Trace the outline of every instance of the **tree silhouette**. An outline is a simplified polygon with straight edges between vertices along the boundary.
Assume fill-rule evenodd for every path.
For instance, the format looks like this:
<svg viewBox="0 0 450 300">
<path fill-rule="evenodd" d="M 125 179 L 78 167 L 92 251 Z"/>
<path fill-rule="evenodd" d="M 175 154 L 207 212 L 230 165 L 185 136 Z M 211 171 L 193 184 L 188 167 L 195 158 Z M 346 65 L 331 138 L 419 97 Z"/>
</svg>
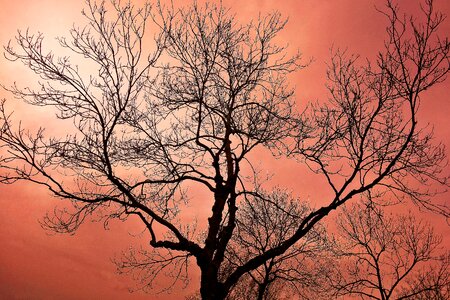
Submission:
<svg viewBox="0 0 450 300">
<path fill-rule="evenodd" d="M 297 113 L 292 92 L 286 76 L 302 67 L 299 55 L 289 56 L 287 48 L 276 44 L 275 38 L 287 23 L 275 12 L 245 25 L 239 25 L 232 14 L 223 7 L 210 4 L 179 8 L 145 5 L 142 9 L 112 1 L 112 16 L 108 4 L 87 1 L 87 27 L 73 27 L 68 38 L 60 38 L 58 43 L 68 51 L 97 67 L 97 72 L 88 74 L 68 56 L 60 57 L 43 49 L 43 35 L 21 32 L 6 48 L 6 56 L 13 61 L 20 61 L 41 78 L 37 88 L 12 86 L 8 89 L 17 97 L 34 106 L 52 107 L 60 119 L 72 121 L 72 130 L 64 137 L 47 137 L 44 128 L 32 132 L 14 123 L 3 102 L 1 110 L 1 182 L 6 183 L 25 180 L 47 187 L 54 196 L 72 202 L 72 210 L 62 209 L 44 218 L 43 225 L 58 232 L 74 232 L 87 217 L 96 214 L 106 221 L 136 216 L 145 226 L 154 252 L 133 252 L 121 267 L 143 270 L 143 280 L 150 282 L 170 267 L 177 279 L 183 278 L 189 259 L 195 259 L 201 274 L 200 292 L 203 299 L 224 299 L 241 278 L 288 254 L 309 237 L 315 227 L 333 210 L 360 194 L 371 193 L 373 198 L 390 193 L 400 199 L 404 193 L 422 207 L 449 216 L 447 207 L 434 202 L 429 191 L 412 188 L 414 179 L 425 185 L 430 180 L 447 183 L 440 175 L 445 157 L 442 147 L 432 145 L 432 134 L 418 125 L 417 116 L 421 92 L 444 80 L 449 70 L 449 41 L 438 37 L 437 30 L 445 17 L 434 12 L 432 1 L 425 1 L 423 22 L 401 17 L 397 7 L 388 1 L 385 13 L 389 20 L 386 43 L 375 61 L 362 64 L 356 58 L 341 51 L 335 51 L 328 71 L 330 102 L 313 105 L 303 113 Z M 243 261 L 225 264 L 240 225 L 237 212 L 242 203 L 266 203 L 269 199 L 258 188 L 261 176 L 253 164 L 257 159 L 251 155 L 257 147 L 307 163 L 311 170 L 325 176 L 334 195 L 323 207 L 313 208 L 297 218 L 289 233 L 263 251 L 253 252 Z M 206 230 L 201 234 L 183 214 L 190 209 L 188 187 L 210 194 L 202 202 L 211 207 L 210 217 L 201 224 Z M 154 29 L 153 50 L 147 52 L 147 28 Z"/>
<path fill-rule="evenodd" d="M 342 266 L 337 273 L 334 286 L 336 290 L 336 295 L 356 295 L 364 299 L 447 299 L 450 285 L 448 269 L 448 253 L 443 256 L 438 246 L 442 243 L 442 237 L 435 234 L 429 224 L 417 219 L 410 213 L 406 215 L 387 215 L 378 207 L 365 207 L 361 203 L 347 209 L 338 217 L 339 230 L 344 244 L 341 250 L 342 259 Z"/>
</svg>

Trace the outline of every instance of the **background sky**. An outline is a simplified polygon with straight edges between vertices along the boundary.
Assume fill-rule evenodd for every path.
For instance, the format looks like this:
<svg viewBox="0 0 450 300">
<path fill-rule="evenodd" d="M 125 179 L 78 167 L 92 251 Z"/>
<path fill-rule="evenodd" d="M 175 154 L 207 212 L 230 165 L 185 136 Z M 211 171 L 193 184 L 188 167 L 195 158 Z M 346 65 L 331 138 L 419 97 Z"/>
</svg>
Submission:
<svg viewBox="0 0 450 300">
<path fill-rule="evenodd" d="M 38 221 L 47 211 L 51 211 L 58 202 L 50 197 L 47 190 L 23 183 L 10 186 L 0 186 L 0 287 L 0 299 L 177 299 L 181 292 L 175 290 L 172 295 L 146 295 L 138 292 L 131 294 L 127 291 L 134 283 L 128 278 L 117 274 L 111 259 L 132 244 L 140 243 L 145 244 L 147 240 L 140 237 L 141 227 L 136 222 L 113 222 L 106 232 L 101 224 L 88 222 L 73 235 L 50 235 L 40 228 Z M 279 36 L 279 41 L 289 43 L 292 49 L 299 49 L 305 58 L 313 58 L 314 62 L 307 68 L 292 76 L 292 83 L 296 88 L 297 102 L 300 108 L 305 106 L 307 101 L 326 98 L 326 91 L 324 87 L 325 69 L 331 46 L 346 48 L 351 52 L 360 53 L 362 57 L 373 57 L 382 44 L 385 34 L 386 20 L 375 10 L 375 6 L 382 8 L 385 1 L 367 0 L 277 0 L 223 0 L 224 5 L 230 7 L 238 20 L 244 21 L 257 16 L 259 12 L 266 13 L 277 10 L 290 19 L 287 27 Z M 83 19 L 80 13 L 84 1 L 62 0 L 0 0 L 0 44 L 4 45 L 15 36 L 17 28 L 43 32 L 49 49 L 56 46 L 54 36 L 64 36 L 73 23 L 78 23 Z M 425 93 L 419 120 L 422 125 L 429 123 L 434 125 L 436 140 L 440 140 L 450 147 L 450 105 L 449 101 L 450 79 L 447 82 Z M 269 169 L 275 173 L 275 181 L 310 199 L 320 198 L 322 191 L 319 181 L 315 177 L 301 176 L 303 169 L 285 161 L 274 162 L 268 157 L 262 157 L 270 164 Z M 8 62 L 0 56 L 0 83 L 11 84 L 14 80 L 25 85 L 37 79 L 17 63 Z M 42 124 L 43 120 L 1 89 L 0 98 L 7 98 L 17 115 L 26 120 L 30 126 Z M 450 232 L 444 220 L 428 214 L 424 214 L 445 236 Z M 450 15 L 450 1 L 439 0 L 435 6 L 447 15 Z M 399 1 L 406 11 L 417 11 L 416 1 Z M 445 34 L 450 32 L 450 21 L 448 19 L 440 31 Z M 196 290 L 198 281 L 195 277 L 187 292 Z M 448 194 L 440 196 L 446 200 Z"/>
</svg>

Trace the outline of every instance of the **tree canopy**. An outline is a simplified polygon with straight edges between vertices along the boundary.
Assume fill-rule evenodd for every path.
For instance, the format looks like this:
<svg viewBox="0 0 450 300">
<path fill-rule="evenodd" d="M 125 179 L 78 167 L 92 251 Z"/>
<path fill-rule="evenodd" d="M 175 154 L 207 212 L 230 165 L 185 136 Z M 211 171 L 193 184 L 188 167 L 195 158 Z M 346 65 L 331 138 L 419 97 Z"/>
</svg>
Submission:
<svg viewBox="0 0 450 300">
<path fill-rule="evenodd" d="M 423 3 L 420 19 L 401 15 L 399 8 L 391 1 L 380 11 L 388 19 L 387 38 L 374 60 L 364 60 L 343 50 L 333 50 L 327 73 L 328 100 L 310 104 L 303 111 L 296 102 L 288 75 L 306 66 L 299 55 L 275 39 L 287 23 L 278 12 L 265 15 L 247 24 L 239 24 L 232 13 L 222 5 L 193 3 L 181 8 L 155 3 L 137 7 L 130 3 L 87 1 L 84 13 L 87 23 L 85 27 L 74 26 L 67 37 L 58 38 L 59 45 L 74 56 L 60 56 L 45 49 L 43 35 L 22 31 L 5 47 L 7 59 L 21 62 L 39 77 L 38 87 L 6 86 L 7 90 L 31 106 L 53 107 L 59 119 L 69 121 L 72 127 L 65 136 L 48 136 L 44 128 L 24 129 L 7 110 L 7 101 L 2 101 L 0 121 L 0 181 L 7 184 L 25 180 L 47 187 L 53 196 L 70 202 L 73 208 L 57 210 L 43 220 L 43 226 L 57 232 L 74 232 L 88 218 L 95 214 L 105 221 L 137 217 L 146 229 L 151 250 L 130 253 L 120 265 L 124 269 L 142 269 L 144 282 L 150 283 L 170 268 L 176 279 L 183 279 L 190 260 L 199 266 L 201 277 L 200 295 L 204 299 L 225 299 L 244 277 L 257 275 L 258 270 L 300 253 L 312 245 L 316 252 L 327 240 L 321 233 L 320 225 L 328 214 L 348 202 L 363 197 L 377 204 L 411 201 L 422 208 L 449 217 L 448 206 L 435 201 L 429 186 L 432 182 L 447 186 L 447 177 L 441 174 L 446 162 L 443 145 L 433 143 L 433 131 L 419 123 L 418 116 L 422 92 L 445 80 L 449 70 L 449 42 L 437 32 L 445 17 L 433 9 L 433 0 Z M 333 196 L 320 206 L 271 187 L 256 165 L 256 149 L 266 149 L 274 154 L 308 166 L 311 171 L 324 177 Z M 201 204 L 210 207 L 210 216 L 196 227 L 188 219 L 190 189 L 205 191 Z M 96 67 L 96 72 L 87 74 L 73 57 L 77 57 Z M 147 49 L 147 38 L 153 38 L 152 49 Z M 288 280 L 292 273 L 282 272 Z"/>
</svg>

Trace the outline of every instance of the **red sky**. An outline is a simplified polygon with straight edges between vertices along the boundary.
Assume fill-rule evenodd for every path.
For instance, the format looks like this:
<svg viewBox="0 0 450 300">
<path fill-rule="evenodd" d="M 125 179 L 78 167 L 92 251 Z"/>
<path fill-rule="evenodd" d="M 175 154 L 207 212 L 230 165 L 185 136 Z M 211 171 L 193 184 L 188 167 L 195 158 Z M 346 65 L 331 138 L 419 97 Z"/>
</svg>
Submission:
<svg viewBox="0 0 450 300">
<path fill-rule="evenodd" d="M 127 289 L 133 283 L 125 277 L 116 274 L 110 259 L 136 241 L 131 235 L 140 233 L 140 227 L 132 222 L 111 224 L 111 230 L 105 231 L 101 224 L 87 222 L 74 236 L 49 235 L 39 226 L 38 220 L 58 202 L 48 196 L 47 191 L 25 183 L 0 187 L 0 298 L 5 299 L 178 299 L 180 294 L 177 290 L 171 295 L 147 295 L 140 293 L 129 294 Z M 296 87 L 298 103 L 301 108 L 309 100 L 326 99 L 324 84 L 325 64 L 329 57 L 329 49 L 333 45 L 367 56 L 375 55 L 383 40 L 385 31 L 385 19 L 375 11 L 374 6 L 383 7 L 384 0 L 336 0 L 332 1 L 302 0 L 224 0 L 224 5 L 229 6 L 239 19 L 245 20 L 276 9 L 290 19 L 286 29 L 280 36 L 281 41 L 288 42 L 293 49 L 298 48 L 306 58 L 314 57 L 314 63 L 294 76 L 292 82 Z M 53 37 L 64 35 L 72 24 L 79 21 L 83 1 L 73 0 L 60 1 L 56 0 L 0 0 L 0 44 L 5 45 L 15 34 L 17 29 L 28 28 L 45 33 L 49 46 L 55 45 Z M 427 92 L 420 116 L 420 122 L 434 124 L 436 139 L 441 140 L 450 147 L 450 105 L 448 95 L 450 80 Z M 322 190 L 314 177 L 301 176 L 303 168 L 293 168 L 292 164 L 281 161 L 270 166 L 278 181 L 298 193 L 312 198 L 319 197 L 318 190 Z M 16 81 L 26 84 L 36 79 L 17 63 L 7 62 L 1 55 L 0 62 L 0 82 L 6 84 Z M 0 98 L 7 98 L 18 114 L 32 124 L 40 125 L 42 119 L 34 118 L 33 112 L 18 104 L 5 91 L 0 91 Z M 446 14 L 450 16 L 450 1 L 439 0 L 436 6 Z M 444 234 L 450 233 L 444 220 L 433 218 L 438 230 Z M 412 5 L 415 1 L 402 1 L 401 6 L 412 12 L 415 8 L 403 6 Z M 450 33 L 450 20 L 446 21 L 441 33 Z M 195 278 L 191 290 L 196 288 Z M 146 243 L 142 238 L 138 243 Z"/>
</svg>

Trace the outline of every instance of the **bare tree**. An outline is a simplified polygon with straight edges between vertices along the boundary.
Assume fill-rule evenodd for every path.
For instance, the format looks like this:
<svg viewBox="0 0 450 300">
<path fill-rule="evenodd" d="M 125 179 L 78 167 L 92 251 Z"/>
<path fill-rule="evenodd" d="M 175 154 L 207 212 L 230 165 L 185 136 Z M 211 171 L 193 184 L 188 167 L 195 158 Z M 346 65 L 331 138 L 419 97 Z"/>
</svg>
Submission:
<svg viewBox="0 0 450 300">
<path fill-rule="evenodd" d="M 233 15 L 221 6 L 194 4 L 188 8 L 166 8 L 159 4 L 152 10 L 148 4 L 141 8 L 112 1 L 112 16 L 105 5 L 87 1 L 87 27 L 73 27 L 69 39 L 59 39 L 62 47 L 97 67 L 98 73 L 87 74 L 67 57 L 58 57 L 44 50 L 43 36 L 20 31 L 15 41 L 6 47 L 7 57 L 23 63 L 41 78 L 38 88 L 9 87 L 14 95 L 32 105 L 54 107 L 58 118 L 72 121 L 73 131 L 63 137 L 47 137 L 43 128 L 33 132 L 15 124 L 3 105 L 1 109 L 1 182 L 6 183 L 25 180 L 47 187 L 54 196 L 71 201 L 74 210 L 59 210 L 44 219 L 43 225 L 58 232 L 74 232 L 89 215 L 97 214 L 103 219 L 138 217 L 148 231 L 151 246 L 156 252 L 135 252 L 122 267 L 143 270 L 144 276 L 149 282 L 169 268 L 175 267 L 176 279 L 181 277 L 190 259 L 195 259 L 201 273 L 201 295 L 203 299 L 224 299 L 243 276 L 293 251 L 330 212 L 359 194 L 371 192 L 373 197 L 390 190 L 395 196 L 405 192 L 419 205 L 448 216 L 448 208 L 432 201 L 429 192 L 412 188 L 406 181 L 416 179 L 423 183 L 430 179 L 446 184 L 445 178 L 439 177 L 444 158 L 443 147 L 431 145 L 431 134 L 420 128 L 417 119 L 420 95 L 423 91 L 444 80 L 449 70 L 449 41 L 437 37 L 437 30 L 445 17 L 434 12 L 432 0 L 423 5 L 424 23 L 399 17 L 398 8 L 388 1 L 386 13 L 389 21 L 387 42 L 374 64 L 359 65 L 355 57 L 346 58 L 340 51 L 333 58 L 329 72 L 331 101 L 319 107 L 314 106 L 300 117 L 294 109 L 293 91 L 287 83 L 287 75 L 301 67 L 298 55 L 289 56 L 286 47 L 277 45 L 275 39 L 286 23 L 276 12 L 244 25 L 237 24 Z M 286 149 L 291 156 L 308 163 L 312 170 L 325 176 L 334 195 L 323 207 L 313 208 L 297 220 L 290 233 L 261 252 L 255 252 L 225 273 L 221 272 L 238 225 L 237 208 L 246 197 L 256 203 L 266 198 L 257 191 L 258 173 L 253 169 L 251 153 L 257 146 L 282 154 Z M 206 233 L 201 234 L 190 226 L 183 215 L 187 208 L 189 186 L 206 191 L 211 197 L 201 200 L 211 206 L 211 215 L 203 224 Z M 155 30 L 153 51 L 146 53 L 144 47 L 145 30 L 151 25 Z"/>
<path fill-rule="evenodd" d="M 448 269 L 448 255 L 441 255 L 439 247 L 442 240 L 441 236 L 435 234 L 429 224 L 417 219 L 410 213 L 406 215 L 387 215 L 379 207 L 365 207 L 362 203 L 346 209 L 339 215 L 338 222 L 340 235 L 343 243 L 341 263 L 342 267 L 338 271 L 335 281 L 336 295 L 356 295 L 364 299 L 447 299 L 450 285 Z"/>
</svg>

